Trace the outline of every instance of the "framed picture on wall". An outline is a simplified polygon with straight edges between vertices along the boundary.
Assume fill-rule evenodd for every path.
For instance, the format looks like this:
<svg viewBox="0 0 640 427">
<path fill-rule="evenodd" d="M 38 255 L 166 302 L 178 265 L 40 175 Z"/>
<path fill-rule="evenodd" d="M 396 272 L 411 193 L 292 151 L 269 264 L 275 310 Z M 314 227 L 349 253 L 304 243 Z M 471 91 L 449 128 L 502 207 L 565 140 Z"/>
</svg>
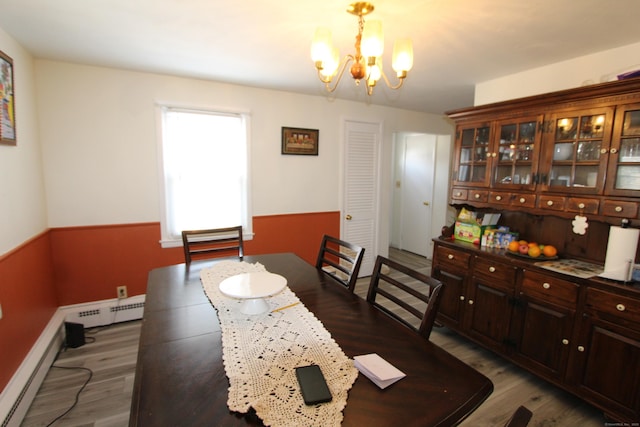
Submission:
<svg viewBox="0 0 640 427">
<path fill-rule="evenodd" d="M 15 99 L 13 73 L 13 60 L 7 55 L 0 50 L 0 100 L 1 104 L 0 119 L 0 144 L 11 145 L 16 145 L 15 109 Z"/>
<path fill-rule="evenodd" d="M 282 127 L 282 154 L 305 155 L 318 155 L 319 135 L 319 130 L 315 129 L 307 129 L 286 127 Z"/>
</svg>

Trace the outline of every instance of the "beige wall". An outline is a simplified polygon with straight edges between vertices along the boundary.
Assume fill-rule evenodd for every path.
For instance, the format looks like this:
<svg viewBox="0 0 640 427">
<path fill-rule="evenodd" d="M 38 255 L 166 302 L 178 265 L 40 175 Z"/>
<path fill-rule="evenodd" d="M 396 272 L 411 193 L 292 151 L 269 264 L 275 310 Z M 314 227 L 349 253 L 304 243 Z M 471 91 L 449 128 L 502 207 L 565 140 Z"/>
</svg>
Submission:
<svg viewBox="0 0 640 427">
<path fill-rule="evenodd" d="M 640 69 L 640 43 L 637 43 L 580 57 L 488 81 L 476 84 L 474 104 L 480 105 L 578 87 L 585 85 L 615 80 L 617 75 L 623 72 Z"/>
<path fill-rule="evenodd" d="M 156 221 L 160 220 L 156 108 L 158 102 L 251 112 L 252 203 L 254 215 L 341 210 L 342 153 L 341 124 L 346 119 L 382 122 L 384 127 L 381 182 L 383 186 L 380 246 L 387 245 L 389 189 L 391 162 L 391 144 L 393 132 L 403 131 L 451 134 L 453 130 L 449 121 L 443 117 L 410 111 L 328 99 L 321 96 L 308 96 L 207 81 L 41 60 L 36 60 L 36 73 L 38 109 L 44 164 L 49 226 L 54 227 Z M 320 129 L 319 156 L 286 156 L 280 154 L 281 126 Z"/>
<path fill-rule="evenodd" d="M 32 56 L 0 28 L 0 49 L 13 60 L 14 72 L 16 126 L 17 146 L 0 145 L 0 256 L 15 247 L 46 229 L 47 225 L 46 212 L 36 107 L 36 92 L 34 78 L 34 64 Z"/>
</svg>

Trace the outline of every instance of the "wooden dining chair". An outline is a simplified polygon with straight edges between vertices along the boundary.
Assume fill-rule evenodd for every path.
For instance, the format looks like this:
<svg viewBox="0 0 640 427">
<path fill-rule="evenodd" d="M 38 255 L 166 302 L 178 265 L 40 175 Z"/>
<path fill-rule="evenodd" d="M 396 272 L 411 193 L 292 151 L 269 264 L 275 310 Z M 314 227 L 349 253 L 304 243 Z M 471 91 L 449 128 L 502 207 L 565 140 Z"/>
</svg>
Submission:
<svg viewBox="0 0 640 427">
<path fill-rule="evenodd" d="M 507 422 L 504 427 L 526 427 L 532 417 L 532 413 L 529 409 L 524 406 L 519 406 L 512 416 Z"/>
<path fill-rule="evenodd" d="M 324 235 L 320 247 L 316 263 L 316 267 L 340 282 L 353 293 L 361 264 L 364 255 L 365 249 L 361 247 L 328 235 Z"/>
<path fill-rule="evenodd" d="M 234 226 L 234 227 L 198 230 L 186 230 L 182 231 L 182 235 L 185 263 L 190 264 L 193 259 L 207 258 L 212 254 L 237 254 L 241 260 L 244 255 L 242 226 Z"/>
<path fill-rule="evenodd" d="M 399 263 L 382 256 L 377 256 L 367 296 L 367 301 L 412 329 L 421 334 L 424 338 L 429 339 L 436 317 L 443 286 L 442 282 Z"/>
</svg>

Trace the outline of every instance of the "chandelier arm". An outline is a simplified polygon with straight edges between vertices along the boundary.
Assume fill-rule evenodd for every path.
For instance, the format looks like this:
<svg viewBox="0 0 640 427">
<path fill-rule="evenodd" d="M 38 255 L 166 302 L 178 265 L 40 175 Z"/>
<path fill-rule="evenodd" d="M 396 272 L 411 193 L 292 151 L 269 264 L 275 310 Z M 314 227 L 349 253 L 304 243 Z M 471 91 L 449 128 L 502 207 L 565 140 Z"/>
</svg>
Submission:
<svg viewBox="0 0 640 427">
<path fill-rule="evenodd" d="M 340 70 L 334 83 L 333 87 L 331 87 L 331 83 L 332 79 L 331 78 L 327 79 L 323 79 L 319 71 L 318 70 L 318 75 L 323 83 L 325 83 L 325 86 L 328 92 L 330 93 L 334 92 L 337 88 L 346 69 L 348 64 L 355 59 L 353 55 L 349 54 L 343 58 L 343 62 L 340 68 Z"/>
<path fill-rule="evenodd" d="M 385 83 L 390 89 L 395 90 L 400 88 L 401 87 L 402 87 L 404 80 L 404 78 L 400 78 L 397 80 L 399 80 L 397 84 L 396 85 L 392 85 L 386 75 L 382 69 L 381 70 L 381 74 L 385 82 Z"/>
</svg>

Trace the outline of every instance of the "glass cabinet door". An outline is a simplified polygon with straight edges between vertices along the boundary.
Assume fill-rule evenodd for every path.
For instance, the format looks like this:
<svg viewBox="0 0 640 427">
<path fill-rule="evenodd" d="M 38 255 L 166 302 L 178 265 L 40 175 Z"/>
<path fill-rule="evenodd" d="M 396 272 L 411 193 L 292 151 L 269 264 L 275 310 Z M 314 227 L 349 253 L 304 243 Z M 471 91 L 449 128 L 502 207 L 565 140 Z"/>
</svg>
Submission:
<svg viewBox="0 0 640 427">
<path fill-rule="evenodd" d="M 552 128 L 545 142 L 546 159 L 550 164 L 548 171 L 543 174 L 542 178 L 550 190 L 587 194 L 597 194 L 601 192 L 604 180 L 608 148 L 609 148 L 613 109 L 609 108 L 602 108 L 597 110 L 577 111 L 561 115 L 554 115 L 551 122 Z"/>
<path fill-rule="evenodd" d="M 476 126 L 472 125 L 459 128 L 457 136 L 458 140 L 457 145 L 459 148 L 457 154 L 457 168 L 455 174 L 456 184 L 461 185 L 467 184 L 482 185 L 488 185 L 487 173 L 488 169 L 489 149 L 491 128 L 489 124 L 483 123 Z"/>
<path fill-rule="evenodd" d="M 539 128 L 542 121 L 542 116 L 499 122 L 497 126 L 496 137 L 496 157 L 492 183 L 493 187 L 518 188 L 534 188 L 536 165 L 540 143 L 540 135 Z"/>
<path fill-rule="evenodd" d="M 616 116 L 610 154 L 607 182 L 606 194 L 638 197 L 640 190 L 640 104 L 619 107 Z"/>
</svg>

